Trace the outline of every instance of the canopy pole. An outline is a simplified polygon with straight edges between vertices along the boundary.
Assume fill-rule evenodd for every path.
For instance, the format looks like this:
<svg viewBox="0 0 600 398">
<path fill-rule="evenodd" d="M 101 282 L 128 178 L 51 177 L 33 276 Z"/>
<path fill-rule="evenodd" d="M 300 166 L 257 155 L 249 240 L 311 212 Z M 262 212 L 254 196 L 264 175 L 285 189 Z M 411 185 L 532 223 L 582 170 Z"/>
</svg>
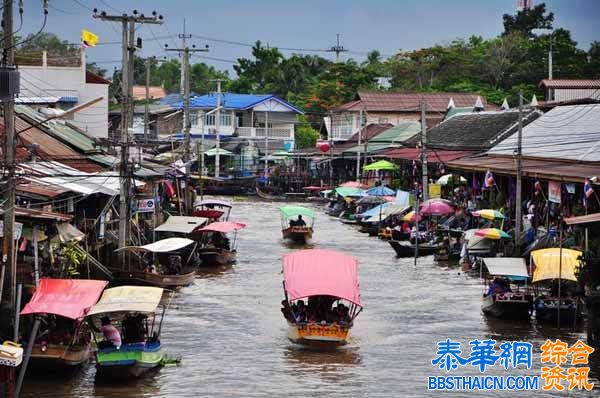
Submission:
<svg viewBox="0 0 600 398">
<path fill-rule="evenodd" d="M 416 267 L 417 263 L 418 253 L 419 244 L 418 240 L 419 234 L 419 202 L 418 187 L 418 183 L 415 183 L 416 200 L 415 205 L 415 251 L 414 264 Z"/>
<path fill-rule="evenodd" d="M 40 323 L 40 319 L 39 316 L 36 316 L 32 329 L 30 337 L 28 342 L 22 364 L 19 372 L 15 390 L 15 397 L 19 397 L 21 390 L 24 378 L 27 368 L 29 360 L 30 359 L 33 346 L 36 339 Z"/>
<path fill-rule="evenodd" d="M 20 313 L 21 309 L 22 289 L 22 284 L 18 284 L 16 294 L 17 294 L 16 298 L 15 317 L 14 336 L 13 340 L 14 342 L 18 342 L 19 337 L 19 333 Z"/>
<path fill-rule="evenodd" d="M 37 234 L 38 229 L 37 225 L 34 225 L 32 230 L 33 236 L 34 263 L 34 272 L 35 286 L 38 287 L 39 285 L 39 277 L 40 279 L 39 270 L 38 245 Z M 89 278 L 89 261 L 88 263 L 88 280 Z M 87 235 L 86 237 L 86 246 L 87 244 Z M 85 220 L 85 216 L 84 214 L 84 218 Z"/>
<path fill-rule="evenodd" d="M 560 324 L 561 302 L 561 289 L 562 267 L 563 241 L 563 226 L 562 213 L 559 217 L 559 267 L 558 290 L 558 294 L 557 317 L 557 326 L 560 331 Z"/>
</svg>

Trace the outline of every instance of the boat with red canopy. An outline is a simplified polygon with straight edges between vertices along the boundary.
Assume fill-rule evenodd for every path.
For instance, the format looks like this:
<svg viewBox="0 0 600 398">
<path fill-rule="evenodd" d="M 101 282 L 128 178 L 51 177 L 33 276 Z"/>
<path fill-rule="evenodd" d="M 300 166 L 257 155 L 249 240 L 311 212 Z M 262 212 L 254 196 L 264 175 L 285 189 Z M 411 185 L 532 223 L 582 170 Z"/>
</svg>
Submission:
<svg viewBox="0 0 600 398">
<path fill-rule="evenodd" d="M 310 249 L 295 252 L 287 255 L 283 258 L 284 290 L 285 298 L 282 303 L 282 312 L 289 326 L 288 336 L 291 341 L 303 344 L 333 346 L 346 344 L 355 319 L 363 309 L 359 289 L 357 260 L 351 256 L 331 250 L 317 249 Z"/>
<path fill-rule="evenodd" d="M 31 299 L 21 311 L 21 315 L 40 315 L 38 331 L 33 334 L 34 343 L 30 359 L 31 367 L 53 370 L 67 370 L 80 366 L 90 358 L 92 352 L 91 347 L 92 333 L 87 324 L 83 320 L 90 309 L 99 299 L 108 282 L 95 280 L 61 279 L 41 279 Z"/>
<path fill-rule="evenodd" d="M 203 246 L 197 251 L 202 262 L 202 266 L 226 265 L 235 262 L 237 251 L 237 231 L 247 227 L 243 223 L 228 221 L 214 222 L 206 226 L 199 229 L 197 232 L 203 235 L 201 241 Z M 228 238 L 226 234 L 234 232 L 233 241 Z"/>
<path fill-rule="evenodd" d="M 232 206 L 232 204 L 226 201 L 214 199 L 207 199 L 205 200 L 199 200 L 194 203 L 194 211 L 192 215 L 196 217 L 202 217 L 206 218 L 210 220 L 217 221 L 220 219 L 223 221 L 228 221 Z"/>
</svg>

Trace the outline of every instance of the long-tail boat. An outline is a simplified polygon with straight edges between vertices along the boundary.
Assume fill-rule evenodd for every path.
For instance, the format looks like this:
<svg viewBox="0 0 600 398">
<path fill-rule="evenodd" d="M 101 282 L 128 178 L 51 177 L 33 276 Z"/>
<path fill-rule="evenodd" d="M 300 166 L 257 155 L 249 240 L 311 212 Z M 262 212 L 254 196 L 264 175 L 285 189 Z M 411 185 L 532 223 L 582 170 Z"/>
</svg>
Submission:
<svg viewBox="0 0 600 398">
<path fill-rule="evenodd" d="M 486 278 L 483 278 L 483 267 L 480 268 L 481 279 L 485 287 L 487 279 L 489 283 L 488 291 L 483 294 L 481 310 L 486 315 L 498 318 L 509 319 L 519 319 L 528 320 L 533 312 L 533 296 L 530 292 L 527 283 L 529 277 L 525 263 L 523 258 L 499 257 L 482 259 L 487 270 Z"/>
<path fill-rule="evenodd" d="M 313 210 L 299 206 L 284 206 L 280 208 L 281 215 L 282 233 L 284 239 L 289 239 L 297 243 L 304 244 L 313 237 L 314 227 L 315 214 Z"/>
<path fill-rule="evenodd" d="M 244 223 L 226 221 L 228 222 L 215 222 L 199 229 L 198 233 L 203 234 L 202 245 L 198 250 L 198 253 L 202 262 L 202 266 L 226 265 L 235 262 L 237 253 L 237 231 L 246 227 Z M 233 232 L 234 234 L 233 241 L 227 237 L 227 234 Z"/>
<path fill-rule="evenodd" d="M 285 298 L 282 303 L 282 312 L 288 324 L 288 338 L 293 342 L 310 345 L 333 346 L 343 345 L 348 342 L 349 334 L 355 319 L 362 309 L 358 279 L 358 264 L 354 257 L 331 250 L 315 249 L 294 252 L 283 257 L 283 269 L 284 279 L 283 284 Z"/>
<path fill-rule="evenodd" d="M 189 265 L 189 261 L 197 247 L 196 244 L 191 252 L 185 249 L 197 242 L 187 238 L 168 238 L 143 246 L 129 246 L 119 249 L 131 252 L 138 253 L 142 256 L 151 252 L 152 256 L 148 261 L 150 265 L 144 266 L 143 269 L 121 270 L 117 270 L 113 271 L 114 281 L 118 284 L 126 284 L 158 287 L 168 289 L 174 289 L 192 284 L 195 279 L 195 270 Z M 155 265 L 153 259 L 157 260 Z"/>
<path fill-rule="evenodd" d="M 84 319 L 87 312 L 98 300 L 107 284 L 107 281 L 68 279 L 41 279 L 31 299 L 21 312 L 21 316 L 39 314 L 39 328 L 36 336 L 29 336 L 34 338 L 34 342 L 29 363 L 32 368 L 47 371 L 69 371 L 80 366 L 89 360 L 92 352 L 91 345 L 91 331 Z"/>
<path fill-rule="evenodd" d="M 232 204 L 226 201 L 214 199 L 206 199 L 204 200 L 198 200 L 193 204 L 194 210 L 192 215 L 196 217 L 202 217 L 207 219 L 212 222 L 217 221 L 228 221 L 231 212 Z"/>
<path fill-rule="evenodd" d="M 122 286 L 105 290 L 99 301 L 87 314 L 95 325 L 101 316 L 103 325 L 111 325 L 117 329 L 122 337 L 120 346 L 116 347 L 113 341 L 105 340 L 97 342 L 96 361 L 97 377 L 121 378 L 138 377 L 151 370 L 159 367 L 163 364 L 164 356 L 160 339 L 161 329 L 166 309 L 166 304 L 157 320 L 156 311 L 162 297 L 163 289 L 155 287 Z"/>
</svg>

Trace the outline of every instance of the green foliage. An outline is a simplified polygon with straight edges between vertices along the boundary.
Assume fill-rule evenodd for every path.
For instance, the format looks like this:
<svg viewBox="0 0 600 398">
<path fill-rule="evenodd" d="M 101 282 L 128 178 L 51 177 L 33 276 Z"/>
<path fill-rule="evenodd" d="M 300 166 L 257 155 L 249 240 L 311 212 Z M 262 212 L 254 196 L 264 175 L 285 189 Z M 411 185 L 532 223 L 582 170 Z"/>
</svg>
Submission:
<svg viewBox="0 0 600 398">
<path fill-rule="evenodd" d="M 42 51 L 44 50 L 54 54 L 77 54 L 79 50 L 78 46 L 70 45 L 67 40 L 62 40 L 57 34 L 53 33 L 41 32 L 43 33 L 35 34 L 31 33 L 22 40 L 22 44 L 18 46 L 18 51 L 23 52 L 31 52 Z"/>
<path fill-rule="evenodd" d="M 60 249 L 59 255 L 61 259 L 61 274 L 67 277 L 71 277 L 79 275 L 79 267 L 86 258 L 86 254 L 77 249 L 78 243 L 75 241 L 69 241 L 64 243 L 63 243 Z"/>
<path fill-rule="evenodd" d="M 301 115 L 303 116 L 298 116 L 298 122 L 295 128 L 295 141 L 297 149 L 310 148 L 315 147 L 316 142 L 319 137 L 318 131 L 313 128 L 308 120 L 307 116 Z"/>
<path fill-rule="evenodd" d="M 544 2 L 531 8 L 518 11 L 516 15 L 503 14 L 504 36 L 516 32 L 518 32 L 527 37 L 533 36 L 532 30 L 537 29 L 551 29 L 553 25 L 554 15 L 552 12 L 546 15 L 546 6 Z"/>
</svg>

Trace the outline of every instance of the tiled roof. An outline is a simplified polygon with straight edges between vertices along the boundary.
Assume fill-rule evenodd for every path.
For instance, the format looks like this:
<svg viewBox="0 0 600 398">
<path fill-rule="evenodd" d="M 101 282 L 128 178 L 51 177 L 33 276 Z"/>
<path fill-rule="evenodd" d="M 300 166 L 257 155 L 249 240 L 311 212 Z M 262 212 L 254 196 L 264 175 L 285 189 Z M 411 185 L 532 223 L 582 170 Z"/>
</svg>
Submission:
<svg viewBox="0 0 600 398">
<path fill-rule="evenodd" d="M 333 109 L 333 111 L 358 111 L 362 109 L 368 112 L 418 112 L 420 108 L 420 102 L 422 98 L 427 101 L 429 112 L 446 112 L 450 99 L 452 98 L 456 107 L 473 107 L 479 95 L 471 93 L 430 93 L 384 92 L 358 91 L 356 100 Z M 481 99 L 486 110 L 498 109 L 496 105 L 487 104 L 483 96 Z"/>
<path fill-rule="evenodd" d="M 518 111 L 501 111 L 499 112 L 478 112 L 458 114 L 444 121 L 435 127 L 427 131 L 427 146 L 432 148 L 445 149 L 453 149 L 481 151 L 485 151 L 504 139 L 510 136 L 517 128 L 518 116 Z M 525 113 L 524 126 L 540 114 L 532 110 Z M 407 145 L 416 145 L 419 141 L 419 137 L 414 137 L 407 141 Z"/>
<path fill-rule="evenodd" d="M 86 83 L 97 84 L 105 84 L 109 85 L 113 83 L 112 82 L 95 73 L 88 70 L 86 70 Z"/>
<path fill-rule="evenodd" d="M 435 150 L 431 149 L 427 151 L 427 160 L 431 163 L 445 163 L 449 161 L 461 158 L 473 154 L 469 151 L 441 150 Z M 417 148 L 399 148 L 387 150 L 381 154 L 387 158 L 394 159 L 399 159 L 409 161 L 420 161 L 421 157 L 421 151 Z"/>
<path fill-rule="evenodd" d="M 167 94 L 164 88 L 159 86 L 149 86 L 149 99 L 161 99 L 167 96 Z M 133 86 L 133 96 L 135 100 L 146 100 L 146 90 L 145 86 Z"/>
<path fill-rule="evenodd" d="M 543 79 L 539 85 L 540 87 L 553 88 L 600 88 L 600 80 L 584 79 L 555 79 L 551 80 L 547 79 Z"/>
<path fill-rule="evenodd" d="M 522 129 L 522 153 L 524 157 L 556 159 L 584 162 L 600 162 L 600 104 L 593 104 L 589 105 L 561 106 L 553 108 Z M 515 133 L 491 149 L 487 153 L 497 155 L 512 155 L 517 146 L 517 134 Z"/>
</svg>

